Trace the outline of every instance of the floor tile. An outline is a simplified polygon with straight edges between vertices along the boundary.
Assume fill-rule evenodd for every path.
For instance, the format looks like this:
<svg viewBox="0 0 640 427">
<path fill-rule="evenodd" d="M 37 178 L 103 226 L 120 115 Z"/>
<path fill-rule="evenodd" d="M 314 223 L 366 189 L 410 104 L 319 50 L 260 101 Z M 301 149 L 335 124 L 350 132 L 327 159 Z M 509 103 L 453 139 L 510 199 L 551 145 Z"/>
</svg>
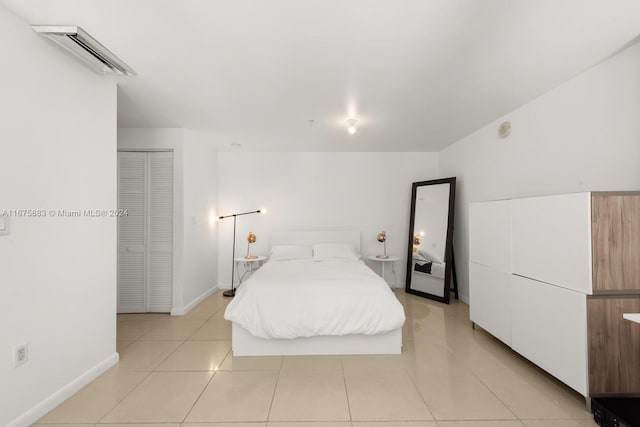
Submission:
<svg viewBox="0 0 640 427">
<path fill-rule="evenodd" d="M 218 370 L 224 359 L 231 350 L 231 341 L 186 341 L 160 365 L 155 369 L 159 371 L 214 371 Z"/>
<path fill-rule="evenodd" d="M 143 340 L 186 340 L 198 330 L 206 321 L 199 319 L 193 320 L 181 318 L 178 318 L 167 324 L 154 329 L 140 338 Z"/>
<path fill-rule="evenodd" d="M 116 352 L 120 353 L 126 348 L 136 341 L 126 341 L 118 340 L 116 343 Z"/>
<path fill-rule="evenodd" d="M 257 422 L 255 423 L 251 422 L 247 423 L 225 422 L 220 423 L 183 423 L 181 427 L 265 427 L 268 425 L 263 422 Z"/>
<path fill-rule="evenodd" d="M 445 345 L 434 342 L 433 343 L 425 341 L 405 340 L 403 346 L 401 357 L 401 361 L 403 366 L 410 371 L 440 369 L 447 369 L 450 367 L 459 367 L 459 362 L 457 365 L 454 355 L 449 351 Z"/>
<path fill-rule="evenodd" d="M 102 421 L 108 423 L 118 423 L 182 422 L 192 407 L 214 374 L 210 372 L 154 372 L 141 384 L 118 404 Z"/>
<path fill-rule="evenodd" d="M 36 423 L 31 425 L 31 427 L 92 427 L 95 425 L 92 423 L 87 424 L 71 423 Z"/>
<path fill-rule="evenodd" d="M 252 421 L 266 421 L 271 403 L 277 379 L 278 372 L 220 371 L 219 370 L 187 417 L 186 422 L 241 421 L 245 422 Z"/>
<path fill-rule="evenodd" d="M 402 422 L 404 421 L 382 422 L 371 422 L 353 422 L 352 425 L 354 427 L 437 427 L 436 421 L 410 421 Z"/>
<path fill-rule="evenodd" d="M 342 370 L 342 356 L 324 355 L 317 355 L 315 356 L 284 356 L 281 369 L 284 371 L 297 370 L 295 371 L 318 370 Z"/>
<path fill-rule="evenodd" d="M 269 417 L 269 421 L 346 421 L 350 420 L 349 410 L 343 374 L 341 370 L 313 370 L 297 371 L 294 370 L 280 373 Z"/>
<path fill-rule="evenodd" d="M 433 420 L 432 416 L 414 385 L 404 371 L 345 371 L 345 377 L 350 408 L 353 421 L 392 421 Z"/>
<path fill-rule="evenodd" d="M 527 427 L 597 427 L 598 425 L 592 418 L 591 419 L 579 420 L 522 420 L 522 423 Z"/>
<path fill-rule="evenodd" d="M 100 376 L 39 420 L 40 423 L 96 423 L 109 412 L 125 396 L 147 377 L 148 373 L 144 372 L 132 372 L 121 369 L 117 365 Z"/>
<path fill-rule="evenodd" d="M 405 370 L 405 365 L 401 356 L 402 355 L 345 355 L 342 359 L 343 368 L 345 372 L 360 371 L 387 370 Z"/>
<path fill-rule="evenodd" d="M 159 326 L 160 325 L 155 325 L 144 322 L 123 322 L 117 324 L 117 334 L 118 340 L 130 341 L 134 341 L 139 339 L 143 336 Z"/>
<path fill-rule="evenodd" d="M 96 427 L 180 427 L 180 423 L 147 423 L 125 424 L 120 423 L 116 424 L 105 424 L 99 423 L 101 424 L 96 424 Z"/>
<path fill-rule="evenodd" d="M 480 371 L 476 374 L 487 387 L 520 419 L 581 419 L 590 418 L 591 414 L 587 410 L 583 399 L 580 399 L 571 392 L 564 389 L 565 387 L 548 380 L 533 369 L 496 369 Z"/>
<path fill-rule="evenodd" d="M 445 369 L 436 369 L 429 371 L 416 372 L 412 377 L 416 383 L 419 391 L 431 412 L 436 420 L 486 420 L 515 419 L 514 414 L 488 389 L 469 371 L 461 367 Z"/>
<path fill-rule="evenodd" d="M 438 427 L 523 427 L 523 424 L 519 421 L 507 421 L 494 420 L 490 421 L 438 421 L 437 423 Z"/>
<path fill-rule="evenodd" d="M 283 358 L 282 356 L 259 356 L 255 357 L 249 356 L 234 356 L 230 351 L 219 369 L 225 371 L 257 371 L 272 370 L 279 371 L 281 367 Z"/>
<path fill-rule="evenodd" d="M 266 427 L 351 427 L 351 422 L 268 422 Z"/>
<path fill-rule="evenodd" d="M 220 307 L 217 312 L 216 312 L 212 318 L 214 318 L 223 319 L 226 308 L 231 301 L 232 300 L 227 298 L 227 299 L 222 300 Z"/>
<path fill-rule="evenodd" d="M 120 360 L 119 365 L 120 369 L 129 370 L 138 370 L 149 371 L 154 369 L 159 365 L 182 344 L 182 341 L 137 341 L 124 349 L 120 355 Z"/>
<path fill-rule="evenodd" d="M 207 320 L 211 318 L 223 305 L 222 301 L 218 299 L 212 298 L 208 298 L 202 302 L 195 307 L 184 316 L 185 318 L 190 319 L 200 319 Z"/>
<path fill-rule="evenodd" d="M 190 338 L 190 340 L 231 340 L 231 322 L 221 319 L 209 319 L 196 331 L 193 334 Z"/>
</svg>

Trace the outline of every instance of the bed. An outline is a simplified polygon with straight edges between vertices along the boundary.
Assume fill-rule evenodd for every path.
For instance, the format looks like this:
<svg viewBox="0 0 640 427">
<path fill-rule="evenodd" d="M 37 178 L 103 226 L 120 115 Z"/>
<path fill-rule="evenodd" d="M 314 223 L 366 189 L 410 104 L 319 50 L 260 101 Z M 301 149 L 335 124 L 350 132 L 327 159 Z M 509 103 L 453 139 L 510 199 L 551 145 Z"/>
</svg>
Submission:
<svg viewBox="0 0 640 427">
<path fill-rule="evenodd" d="M 446 264 L 433 256 L 421 251 L 413 253 L 413 263 L 411 285 L 412 289 L 442 297 L 444 296 L 444 288 L 443 284 L 445 276 L 445 270 Z"/>
<path fill-rule="evenodd" d="M 402 345 L 402 326 L 405 320 L 403 308 L 386 283 L 359 259 L 360 233 L 351 231 L 324 231 L 320 232 L 280 232 L 272 236 L 272 257 L 251 278 L 244 282 L 225 311 L 225 319 L 232 321 L 232 346 L 234 356 L 286 355 L 373 354 L 400 354 Z"/>
</svg>

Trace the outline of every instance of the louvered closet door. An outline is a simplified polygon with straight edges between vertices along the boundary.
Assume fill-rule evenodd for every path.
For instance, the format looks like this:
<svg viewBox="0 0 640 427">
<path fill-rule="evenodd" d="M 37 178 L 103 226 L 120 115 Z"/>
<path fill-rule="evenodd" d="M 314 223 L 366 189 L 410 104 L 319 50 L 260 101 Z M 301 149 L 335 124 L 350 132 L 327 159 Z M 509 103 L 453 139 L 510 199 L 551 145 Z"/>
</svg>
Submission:
<svg viewBox="0 0 640 427">
<path fill-rule="evenodd" d="M 127 210 L 127 215 L 118 218 L 118 313 L 157 312 L 170 312 L 172 307 L 173 221 L 173 155 L 169 152 L 119 152 L 118 157 L 118 209 Z"/>
<path fill-rule="evenodd" d="M 145 285 L 146 273 L 146 231 L 146 171 L 147 153 L 135 152 L 118 152 L 118 208 L 127 211 L 127 215 L 118 217 L 118 313 L 125 313 L 146 312 L 146 289 Z"/>
<path fill-rule="evenodd" d="M 172 304 L 173 246 L 173 152 L 155 152 L 149 154 L 149 158 L 148 237 L 148 247 L 147 294 L 148 300 L 147 311 L 154 312 L 171 312 Z"/>
</svg>

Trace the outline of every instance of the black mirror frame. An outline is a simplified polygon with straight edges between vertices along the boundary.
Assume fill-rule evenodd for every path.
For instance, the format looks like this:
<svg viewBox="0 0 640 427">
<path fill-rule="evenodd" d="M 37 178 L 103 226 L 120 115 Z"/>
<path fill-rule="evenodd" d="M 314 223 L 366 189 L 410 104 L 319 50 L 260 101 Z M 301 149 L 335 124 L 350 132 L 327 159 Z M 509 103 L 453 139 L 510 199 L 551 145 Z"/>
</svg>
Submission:
<svg viewBox="0 0 640 427">
<path fill-rule="evenodd" d="M 455 197 L 456 177 L 433 180 L 416 182 L 412 183 L 412 190 L 408 244 L 406 278 L 405 292 L 449 304 L 451 290 L 451 286 L 453 261 L 453 239 L 454 219 Z M 445 272 L 443 297 L 422 292 L 411 288 L 412 269 L 413 261 L 413 241 L 415 221 L 416 196 L 418 187 L 450 183 L 448 216 L 446 242 L 445 247 Z"/>
</svg>

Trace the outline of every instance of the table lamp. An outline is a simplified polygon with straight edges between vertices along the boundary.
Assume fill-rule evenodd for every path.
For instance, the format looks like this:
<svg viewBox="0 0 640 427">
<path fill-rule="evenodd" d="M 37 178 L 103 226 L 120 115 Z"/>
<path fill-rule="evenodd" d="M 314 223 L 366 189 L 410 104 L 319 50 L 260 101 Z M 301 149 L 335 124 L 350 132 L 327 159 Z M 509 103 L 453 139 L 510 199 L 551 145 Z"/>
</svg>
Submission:
<svg viewBox="0 0 640 427">
<path fill-rule="evenodd" d="M 377 255 L 376 258 L 381 259 L 386 259 L 390 257 L 387 255 L 386 246 L 386 233 L 387 232 L 383 231 L 377 235 L 377 241 L 383 243 L 384 252 L 383 255 Z"/>
<path fill-rule="evenodd" d="M 245 259 L 255 259 L 258 257 L 250 254 L 250 246 L 251 244 L 256 242 L 256 236 L 253 232 L 249 232 L 247 236 L 248 245 L 247 246 L 247 253 L 245 257 Z"/>
</svg>

